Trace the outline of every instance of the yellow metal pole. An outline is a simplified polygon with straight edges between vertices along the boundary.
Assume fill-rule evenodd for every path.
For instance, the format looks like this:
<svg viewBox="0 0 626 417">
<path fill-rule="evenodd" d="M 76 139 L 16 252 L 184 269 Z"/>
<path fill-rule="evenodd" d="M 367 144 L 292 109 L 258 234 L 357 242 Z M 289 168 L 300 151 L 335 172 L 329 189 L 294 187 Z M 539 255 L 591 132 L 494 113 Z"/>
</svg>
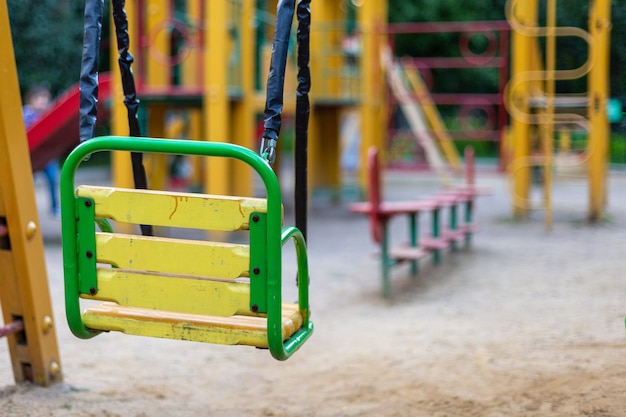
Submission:
<svg viewBox="0 0 626 417">
<path fill-rule="evenodd" d="M 340 152 L 339 133 L 339 125 L 341 112 L 338 106 L 319 106 L 319 104 L 311 114 L 311 121 L 309 129 L 309 167 L 308 177 L 311 189 L 315 189 L 328 188 L 334 193 L 338 192 L 340 184 L 339 153 Z"/>
<path fill-rule="evenodd" d="M 186 59 L 181 63 L 182 69 L 182 82 L 185 87 L 197 87 L 201 85 L 203 80 L 202 71 L 203 67 L 202 63 L 203 53 L 200 47 L 204 28 L 202 10 L 203 0 L 188 0 L 186 5 L 189 21 L 192 26 L 190 30 L 191 39 L 187 39 L 190 43 L 193 39 L 193 45 L 187 45 L 191 48 Z M 192 108 L 187 110 L 189 120 L 188 139 L 193 140 L 203 140 L 202 125 L 202 112 L 201 108 Z M 190 184 L 192 189 L 199 189 L 203 179 L 202 170 L 202 158 L 195 156 L 190 156 L 189 159 L 192 171 L 191 173 Z"/>
<path fill-rule="evenodd" d="M 556 43 L 556 0 L 548 0 L 547 7 L 546 67 L 545 87 L 546 103 L 546 108 L 543 114 L 544 118 L 542 127 L 543 163 L 544 194 L 545 224 L 547 230 L 551 230 L 552 226 L 552 181 L 553 155 L 555 95 Z"/>
<path fill-rule="evenodd" d="M 231 116 L 227 80 L 227 67 L 229 52 L 225 39 L 229 38 L 228 25 L 229 25 L 227 0 L 213 0 L 206 3 L 208 17 L 207 21 L 208 27 L 205 31 L 204 69 L 204 91 L 203 102 L 205 131 L 207 135 L 207 140 L 217 142 L 230 142 L 230 136 L 229 128 Z M 209 161 L 206 173 L 205 192 L 210 193 L 227 195 L 231 193 L 231 164 L 224 158 L 215 158 Z"/>
<path fill-rule="evenodd" d="M 239 33 L 240 51 L 239 49 L 241 80 L 241 96 L 232 105 L 232 135 L 235 142 L 250 149 L 258 148 L 255 138 L 255 118 L 254 111 L 255 89 L 255 28 L 253 24 L 255 9 L 254 1 L 242 1 L 240 7 L 240 17 Z M 253 172 L 244 164 L 238 161 L 233 163 L 233 191 L 234 195 L 249 196 L 253 195 Z"/>
<path fill-rule="evenodd" d="M 38 215 L 26 134 L 22 118 L 20 93 L 6 1 L 0 1 L 0 54 L 3 58 L 0 62 L 0 253 L 0 301 L 5 325 L 20 320 L 23 324 L 23 330 L 8 336 L 8 342 L 15 382 L 23 382 L 28 380 L 38 385 L 46 386 L 52 383 L 62 381 L 61 367 L 46 271 L 43 242 Z"/>
<path fill-rule="evenodd" d="M 341 92 L 339 75 L 340 71 L 341 57 L 339 50 L 340 43 L 338 26 L 344 20 L 341 9 L 334 0 L 321 0 L 311 2 L 311 11 L 313 18 L 311 38 L 311 67 L 312 89 L 311 94 L 312 108 L 310 119 L 308 154 L 308 180 L 311 189 L 330 188 L 334 193 L 338 190 L 341 183 L 340 162 L 340 144 L 339 129 L 341 106 L 338 102 Z"/>
<path fill-rule="evenodd" d="M 147 73 L 146 78 L 147 85 L 150 87 L 168 87 L 170 84 L 170 73 L 169 58 L 171 53 L 170 44 L 170 33 L 166 23 L 169 19 L 174 17 L 170 15 L 170 4 L 171 0 L 151 0 L 147 2 L 145 13 L 146 22 L 146 32 L 144 35 L 148 39 L 149 45 L 147 52 L 144 56 Z"/>
<path fill-rule="evenodd" d="M 189 110 L 189 139 L 194 140 L 202 140 L 204 136 L 203 129 L 202 110 L 195 108 Z M 192 156 L 190 159 L 192 169 L 191 178 L 191 185 L 193 189 L 202 189 L 201 185 L 204 177 L 203 170 L 204 165 L 202 159 L 197 156 Z"/>
<path fill-rule="evenodd" d="M 358 20 L 361 33 L 362 50 L 361 61 L 361 81 L 360 85 L 361 91 L 361 157 L 359 183 L 362 189 L 366 189 L 367 179 L 367 172 L 366 167 L 368 150 L 372 145 L 380 149 L 384 161 L 385 156 L 387 135 L 386 126 L 385 78 L 381 64 L 381 54 L 382 44 L 386 41 L 387 1 L 383 0 L 362 0 L 358 12 Z"/>
<path fill-rule="evenodd" d="M 188 17 L 188 24 L 192 25 L 188 29 L 189 39 L 186 41 L 190 44 L 185 45 L 188 49 L 186 58 L 181 62 L 182 72 L 182 84 L 187 87 L 200 85 L 202 81 L 201 76 L 201 68 L 202 52 L 199 48 L 200 39 L 202 28 L 202 0 L 188 0 L 186 6 L 186 10 Z"/>
<path fill-rule="evenodd" d="M 607 199 L 606 189 L 607 185 L 607 167 L 609 128 L 606 110 L 609 88 L 609 61 L 611 18 L 611 0 L 590 0 L 589 31 L 593 40 L 590 49 L 593 65 L 588 76 L 588 95 L 589 99 L 588 114 L 590 123 L 589 142 L 589 208 L 588 217 L 590 221 L 597 221 L 602 219 L 604 209 Z"/>
<path fill-rule="evenodd" d="M 172 68 L 169 61 L 171 53 L 170 31 L 167 24 L 173 18 L 170 7 L 171 0 L 149 0 L 144 12 L 146 20 L 146 32 L 144 36 L 148 39 L 149 46 L 147 52 L 144 56 L 146 69 L 145 80 L 147 88 L 170 88 L 173 82 L 170 78 Z M 162 190 L 168 177 L 168 156 L 152 154 L 145 156 L 145 162 L 149 187 Z M 143 106 L 147 121 L 147 131 L 142 134 L 152 137 L 165 137 L 165 126 L 166 108 L 159 104 L 148 104 Z"/>
<path fill-rule="evenodd" d="M 530 125 L 525 121 L 511 118 L 511 134 L 513 145 L 513 153 L 512 162 L 509 166 L 510 173 L 513 183 L 513 217 L 522 218 L 527 215 L 530 187 L 530 164 L 526 163 L 530 155 L 530 136 L 531 132 Z M 511 78 L 534 69 L 532 57 L 535 39 L 513 29 L 512 38 L 512 51 Z M 510 0 L 509 6 L 512 18 L 525 26 L 531 27 L 537 25 L 537 18 L 538 4 L 537 0 Z M 507 100 L 512 101 L 508 106 L 513 106 L 524 115 L 529 113 L 530 84 L 524 81 L 514 91 L 510 91 Z"/>
<path fill-rule="evenodd" d="M 125 136 L 129 134 L 129 129 L 127 111 L 123 101 L 124 96 L 121 81 L 121 76 L 117 65 L 118 55 L 116 46 L 110 49 L 110 59 L 112 63 L 111 76 L 112 81 L 111 88 L 111 131 L 113 135 Z M 113 152 L 111 156 L 112 176 L 112 182 L 116 187 L 133 188 L 133 180 L 130 156 L 129 152 Z M 126 2 L 125 7 L 129 23 L 128 28 L 130 42 L 130 52 L 136 55 L 138 51 L 138 20 L 139 12 L 135 2 Z M 110 27 L 114 27 L 112 16 L 110 16 Z"/>
<path fill-rule="evenodd" d="M 340 73 L 343 55 L 342 48 L 341 30 L 345 17 L 336 0 L 318 0 L 311 2 L 311 12 L 314 17 L 312 24 L 311 51 L 312 55 L 311 64 L 316 76 L 312 79 L 316 80 L 315 96 L 327 101 L 339 98 L 341 84 Z"/>
<path fill-rule="evenodd" d="M 169 176 L 168 163 L 168 156 L 164 154 L 149 154 L 145 156 L 145 166 L 149 187 L 153 189 L 165 189 L 166 180 Z M 163 105 L 152 104 L 146 109 L 148 120 L 147 132 L 142 133 L 147 136 L 160 138 L 165 137 L 170 137 L 167 133 L 165 117 L 167 108 Z"/>
</svg>

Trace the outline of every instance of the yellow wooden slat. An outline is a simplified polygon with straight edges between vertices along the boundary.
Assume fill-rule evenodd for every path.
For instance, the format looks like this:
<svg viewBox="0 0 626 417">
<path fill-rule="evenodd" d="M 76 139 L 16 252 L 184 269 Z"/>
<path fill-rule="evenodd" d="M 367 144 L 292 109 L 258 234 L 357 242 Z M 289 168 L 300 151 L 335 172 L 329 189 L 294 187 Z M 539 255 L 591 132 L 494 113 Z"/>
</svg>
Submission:
<svg viewBox="0 0 626 417">
<path fill-rule="evenodd" d="M 114 268 L 98 268 L 98 292 L 94 295 L 83 294 L 83 298 L 115 302 L 120 305 L 174 311 L 193 314 L 204 314 L 220 316 L 231 316 L 236 314 L 251 315 L 250 306 L 249 283 L 232 280 L 222 280 L 170 274 L 153 274 L 145 272 L 137 272 Z"/>
<path fill-rule="evenodd" d="M 82 317 L 86 326 L 93 329 L 107 331 L 118 331 L 126 334 L 231 345 L 249 345 L 267 349 L 267 322 L 265 318 L 240 316 L 230 317 L 220 317 L 175 313 L 165 311 L 119 306 L 113 303 L 103 303 L 85 310 Z M 294 334 L 302 325 L 303 321 L 296 303 L 283 303 L 282 320 L 283 341 Z"/>
<path fill-rule="evenodd" d="M 138 224 L 148 224 L 158 226 L 202 229 L 220 231 L 229 231 L 244 230 L 249 228 L 249 218 L 252 212 L 266 212 L 266 199 L 187 193 L 180 193 L 93 186 L 78 186 L 76 194 L 81 197 L 88 197 L 94 199 L 96 217 L 108 218 L 120 222 Z"/>
<path fill-rule="evenodd" d="M 161 272 L 227 278 L 235 278 L 249 276 L 249 245 L 167 238 L 148 237 L 144 236 L 106 233 L 96 233 L 97 255 L 97 262 L 111 264 L 123 269 L 157 271 Z"/>
</svg>

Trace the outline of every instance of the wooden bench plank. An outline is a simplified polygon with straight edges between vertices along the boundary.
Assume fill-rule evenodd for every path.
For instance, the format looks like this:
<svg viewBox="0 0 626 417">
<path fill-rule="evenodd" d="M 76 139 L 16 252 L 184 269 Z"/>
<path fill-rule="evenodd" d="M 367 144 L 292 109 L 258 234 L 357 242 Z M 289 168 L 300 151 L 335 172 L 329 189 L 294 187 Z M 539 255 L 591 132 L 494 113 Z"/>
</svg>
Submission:
<svg viewBox="0 0 626 417">
<path fill-rule="evenodd" d="M 426 211 L 433 211 L 438 205 L 436 201 L 417 200 L 413 201 L 382 202 L 374 209 L 375 213 L 382 216 L 389 217 L 397 215 L 418 213 Z M 350 204 L 349 208 L 353 213 L 368 214 L 372 213 L 372 204 L 369 202 L 358 202 Z"/>
<path fill-rule="evenodd" d="M 82 319 L 86 326 L 93 329 L 105 331 L 118 331 L 126 334 L 232 345 L 248 345 L 263 348 L 268 348 L 267 333 L 267 319 L 263 317 L 248 317 L 244 316 L 222 317 L 206 315 L 187 314 L 133 307 L 124 307 L 111 303 L 103 303 L 97 306 L 91 307 L 83 312 Z M 296 303 L 283 303 L 282 314 L 282 330 L 283 340 L 287 339 L 297 331 L 303 324 L 303 319 Z"/>
<path fill-rule="evenodd" d="M 403 246 L 398 246 L 400 247 L 395 247 L 389 250 L 389 257 L 398 261 L 403 261 L 420 260 L 430 255 L 426 250 L 417 247 Z"/>
<path fill-rule="evenodd" d="M 110 264 L 123 269 L 144 270 L 171 273 L 232 278 L 249 276 L 249 263 L 250 251 L 248 245 L 180 239 L 106 233 L 96 233 L 96 241 L 97 247 L 96 256 L 99 263 Z"/>
<path fill-rule="evenodd" d="M 474 223 L 469 223 L 471 224 L 464 224 L 459 226 L 459 229 L 463 231 L 466 234 L 476 233 L 479 232 L 480 229 L 478 225 Z"/>
<path fill-rule="evenodd" d="M 135 306 L 144 308 L 177 311 L 183 313 L 217 315 L 221 316 L 244 315 L 252 315 L 250 308 L 250 287 L 248 282 L 215 279 L 181 275 L 163 274 L 133 271 L 115 268 L 98 268 L 98 290 L 96 294 L 82 294 L 82 298 L 106 301 L 112 301 L 124 306 Z"/>
<path fill-rule="evenodd" d="M 442 230 L 441 234 L 443 239 L 451 242 L 453 241 L 457 241 L 461 240 L 465 238 L 466 232 L 462 229 L 458 228 L 460 229 L 448 229 Z"/>
<path fill-rule="evenodd" d="M 119 222 L 170 227 L 202 229 L 220 231 L 248 230 L 249 226 L 249 217 L 254 212 L 267 212 L 266 199 L 254 198 L 210 195 L 202 194 L 156 191 L 80 185 L 76 191 L 77 196 L 92 198 L 95 202 L 95 211 L 96 217 L 112 219 Z M 137 209 L 147 207 L 151 209 Z"/>
<path fill-rule="evenodd" d="M 447 248 L 450 246 L 449 242 L 445 239 L 441 237 L 437 238 L 430 236 L 424 236 L 419 238 L 419 245 L 423 248 L 429 250 L 442 250 Z"/>
</svg>

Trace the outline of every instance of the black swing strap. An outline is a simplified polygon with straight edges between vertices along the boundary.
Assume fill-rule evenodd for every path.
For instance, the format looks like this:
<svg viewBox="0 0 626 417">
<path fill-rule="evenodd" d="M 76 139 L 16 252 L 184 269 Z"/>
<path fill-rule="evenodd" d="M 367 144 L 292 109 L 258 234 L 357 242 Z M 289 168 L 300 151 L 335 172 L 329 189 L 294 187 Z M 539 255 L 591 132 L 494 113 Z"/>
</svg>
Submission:
<svg viewBox="0 0 626 417">
<path fill-rule="evenodd" d="M 280 132 L 282 119 L 284 84 L 290 35 L 295 8 L 296 0 L 279 0 L 277 4 L 277 9 L 271 57 L 267 83 L 266 99 L 264 113 L 264 130 L 262 135 L 261 154 L 271 163 L 275 162 L 277 141 Z"/>
<path fill-rule="evenodd" d="M 138 118 L 139 99 L 137 98 L 134 77 L 131 66 L 134 60 L 133 56 L 129 51 L 128 19 L 124 8 L 125 4 L 125 0 L 112 0 L 114 22 L 118 48 L 118 61 L 121 75 L 124 98 L 124 103 L 127 109 L 129 128 L 129 135 L 135 137 L 141 136 Z M 147 178 L 145 168 L 143 164 L 143 153 L 131 152 L 131 158 L 134 183 L 136 189 L 147 189 Z M 140 227 L 143 235 L 149 236 L 153 236 L 153 229 L 151 225 L 141 225 Z"/>
<path fill-rule="evenodd" d="M 307 202 L 308 190 L 307 186 L 308 164 L 308 129 L 310 110 L 309 94 L 311 86 L 311 77 L 309 64 L 310 56 L 310 31 L 311 17 L 310 6 L 311 0 L 299 0 L 297 8 L 298 29 L 297 33 L 298 53 L 297 57 L 298 71 L 298 85 L 296 95 L 295 138 L 295 186 L 294 190 L 295 200 L 295 218 L 296 226 L 307 239 Z"/>
<path fill-rule="evenodd" d="M 85 4 L 83 45 L 79 86 L 80 91 L 79 130 L 80 141 L 89 140 L 95 136 L 95 127 L 97 119 L 98 91 L 98 58 L 100 47 L 104 9 L 104 0 L 86 0 Z M 128 110 L 130 136 L 140 136 L 139 125 L 137 115 L 139 101 L 136 96 L 135 86 L 131 66 L 133 58 L 128 50 L 129 42 L 127 17 L 124 8 L 125 0 L 113 0 L 113 13 L 118 44 L 119 62 L 125 99 L 125 104 Z M 131 153 L 131 158 L 135 188 L 142 189 L 147 189 L 147 179 L 141 153 Z M 153 235 L 152 225 L 141 225 L 142 235 Z"/>
<path fill-rule="evenodd" d="M 95 128 L 97 116 L 98 92 L 98 57 L 100 45 L 104 7 L 104 0 L 87 0 L 85 4 L 83 45 L 79 86 L 80 95 L 79 102 L 79 135 L 81 143 L 95 136 Z"/>
<path fill-rule="evenodd" d="M 310 49 L 310 0 L 298 0 L 297 7 L 298 30 L 297 35 L 298 53 L 297 57 L 298 71 L 298 80 L 295 124 L 296 128 L 295 163 L 296 170 L 295 191 L 296 225 L 306 238 L 307 220 L 307 163 L 308 141 L 308 124 L 310 111 L 309 94 L 311 83 L 309 63 Z M 270 163 L 274 162 L 276 155 L 276 147 L 282 121 L 281 116 L 283 108 L 284 83 L 290 35 L 294 13 L 296 9 L 296 0 L 278 0 L 275 28 L 267 87 L 264 115 L 264 127 L 261 146 L 261 153 Z"/>
</svg>

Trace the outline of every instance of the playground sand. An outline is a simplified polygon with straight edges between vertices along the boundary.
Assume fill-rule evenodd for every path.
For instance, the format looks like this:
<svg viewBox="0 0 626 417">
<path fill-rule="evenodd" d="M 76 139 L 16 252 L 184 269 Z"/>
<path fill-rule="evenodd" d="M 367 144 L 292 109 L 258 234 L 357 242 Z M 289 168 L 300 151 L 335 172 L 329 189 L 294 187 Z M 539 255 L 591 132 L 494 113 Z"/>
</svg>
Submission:
<svg viewBox="0 0 626 417">
<path fill-rule="evenodd" d="M 479 173 L 479 183 L 493 187 L 493 194 L 477 201 L 477 218 L 481 228 L 470 249 L 445 254 L 439 268 L 426 261 L 416 279 L 410 277 L 407 266 L 398 267 L 392 274 L 393 297 L 382 299 L 378 263 L 368 232 L 367 219 L 349 213 L 345 205 L 332 205 L 320 198 L 312 204 L 309 235 L 312 309 L 316 330 L 311 340 L 287 362 L 274 361 L 266 351 L 245 347 L 230 347 L 106 334 L 87 341 L 74 338 L 65 324 L 59 222 L 47 215 L 44 189 L 38 186 L 38 197 L 64 382 L 48 388 L 14 384 L 5 342 L 0 345 L 0 416 L 117 416 L 148 417 L 193 416 L 229 417 L 420 416 L 438 417 L 505 416 L 626 416 L 626 194 L 626 172 L 611 175 L 607 221 L 593 227 L 584 221 L 587 202 L 585 182 L 561 179 L 556 183 L 553 231 L 545 231 L 542 212 L 533 213 L 527 222 L 511 222 L 506 179 L 490 171 Z M 424 195 L 436 189 L 435 180 L 422 174 L 393 174 L 386 177 L 389 200 Z M 401 219 L 393 222 L 394 238 L 402 241 L 405 225 Z M 295 293 L 295 286 L 287 281 L 287 291 Z"/>
</svg>

